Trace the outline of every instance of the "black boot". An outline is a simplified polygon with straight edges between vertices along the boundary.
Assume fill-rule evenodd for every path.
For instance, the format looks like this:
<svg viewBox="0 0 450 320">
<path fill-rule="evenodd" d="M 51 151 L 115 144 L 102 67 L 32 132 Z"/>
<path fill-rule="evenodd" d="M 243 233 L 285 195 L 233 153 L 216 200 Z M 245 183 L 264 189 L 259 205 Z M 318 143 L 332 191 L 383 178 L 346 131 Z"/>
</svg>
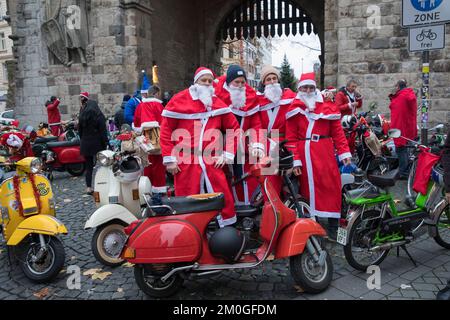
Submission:
<svg viewBox="0 0 450 320">
<path fill-rule="evenodd" d="M 439 300 L 450 300 L 450 280 L 448 280 L 447 286 L 438 293 L 436 299 Z"/>
</svg>

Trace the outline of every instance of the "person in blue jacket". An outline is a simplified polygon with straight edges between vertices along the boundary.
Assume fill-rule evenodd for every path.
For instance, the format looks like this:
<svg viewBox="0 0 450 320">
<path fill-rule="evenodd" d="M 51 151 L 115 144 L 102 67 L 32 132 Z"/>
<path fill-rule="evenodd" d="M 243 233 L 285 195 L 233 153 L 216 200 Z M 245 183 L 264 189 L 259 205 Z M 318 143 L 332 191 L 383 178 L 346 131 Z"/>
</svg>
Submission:
<svg viewBox="0 0 450 320">
<path fill-rule="evenodd" d="M 134 120 L 134 114 L 137 107 L 141 102 L 141 95 L 139 90 L 137 91 L 136 91 L 133 97 L 127 103 L 125 107 L 124 112 L 125 123 L 129 124 L 131 126 Z"/>
<path fill-rule="evenodd" d="M 130 99 L 125 107 L 125 109 L 124 114 L 126 123 L 132 126 L 132 125 L 134 121 L 134 115 L 137 107 L 141 102 L 143 98 L 147 98 L 149 90 L 152 85 L 147 76 L 144 69 L 143 71 L 142 69 L 143 77 L 143 81 L 141 90 L 136 91 L 136 92 L 132 99 Z"/>
</svg>

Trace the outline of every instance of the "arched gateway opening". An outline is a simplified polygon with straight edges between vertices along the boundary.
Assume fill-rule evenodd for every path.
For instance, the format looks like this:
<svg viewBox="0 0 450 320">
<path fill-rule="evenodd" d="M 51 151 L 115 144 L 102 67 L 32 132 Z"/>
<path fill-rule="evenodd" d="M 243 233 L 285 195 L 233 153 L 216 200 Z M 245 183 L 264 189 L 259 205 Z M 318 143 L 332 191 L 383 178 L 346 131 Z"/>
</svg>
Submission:
<svg viewBox="0 0 450 320">
<path fill-rule="evenodd" d="M 221 73 L 225 64 L 222 60 L 224 42 L 230 41 L 243 40 L 246 44 L 255 41 L 273 40 L 304 35 L 315 35 L 320 43 L 313 47 L 320 49 L 318 57 L 322 71 L 324 67 L 325 0 L 310 1 L 306 0 L 200 0 L 190 1 L 166 0 L 152 2 L 154 13 L 151 20 L 152 26 L 152 59 L 158 65 L 161 84 L 164 91 L 177 91 L 185 88 L 190 85 L 196 68 L 201 65 L 213 68 L 217 73 Z M 322 81 L 324 73 L 319 70 Z M 274 47 L 278 46 L 279 42 L 274 42 Z M 299 76 L 298 71 L 294 76 Z M 298 61 L 303 57 L 299 56 Z"/>
<path fill-rule="evenodd" d="M 313 47 L 307 46 L 304 35 L 317 35 L 318 31 L 311 18 L 304 9 L 300 7 L 296 1 L 284 0 L 245 0 L 238 5 L 222 19 L 218 29 L 215 42 L 217 50 L 215 70 L 219 74 L 223 74 L 231 64 L 240 64 L 246 69 L 250 85 L 256 87 L 261 79 L 259 73 L 264 65 L 268 64 L 280 66 L 281 55 L 285 55 L 288 60 L 298 66 L 298 61 L 302 61 L 301 71 L 316 71 L 319 75 L 320 82 L 320 67 L 324 65 L 317 59 L 322 58 L 319 38 L 315 37 Z M 304 50 L 298 50 L 294 45 L 299 45 L 307 48 L 314 53 L 310 56 L 305 56 Z M 299 68 L 293 68 L 295 77 L 299 75 Z M 287 43 L 292 48 L 289 53 L 285 51 Z M 309 65 L 304 68 L 303 59 Z M 313 70 L 308 70 L 313 64 L 315 64 Z"/>
</svg>

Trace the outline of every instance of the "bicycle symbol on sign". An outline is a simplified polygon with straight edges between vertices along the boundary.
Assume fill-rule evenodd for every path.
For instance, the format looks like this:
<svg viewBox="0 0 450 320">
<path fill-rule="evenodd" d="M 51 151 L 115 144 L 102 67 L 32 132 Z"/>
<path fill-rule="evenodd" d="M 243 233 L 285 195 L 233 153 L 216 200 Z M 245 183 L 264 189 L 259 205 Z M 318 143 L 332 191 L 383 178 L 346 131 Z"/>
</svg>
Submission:
<svg viewBox="0 0 450 320">
<path fill-rule="evenodd" d="M 423 29 L 421 33 L 416 36 L 416 40 L 420 42 L 427 38 L 430 40 L 434 40 L 437 38 L 437 34 L 434 32 L 432 32 L 432 29 L 427 30 Z"/>
</svg>

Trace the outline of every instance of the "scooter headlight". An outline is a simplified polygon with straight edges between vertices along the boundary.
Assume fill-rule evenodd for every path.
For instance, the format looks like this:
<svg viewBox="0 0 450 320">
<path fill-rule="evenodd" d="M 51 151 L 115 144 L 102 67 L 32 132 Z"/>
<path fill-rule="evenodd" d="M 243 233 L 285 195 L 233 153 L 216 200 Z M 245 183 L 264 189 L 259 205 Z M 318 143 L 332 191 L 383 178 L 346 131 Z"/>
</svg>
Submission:
<svg viewBox="0 0 450 320">
<path fill-rule="evenodd" d="M 33 159 L 30 165 L 30 169 L 31 173 L 35 174 L 41 171 L 42 171 L 42 163 L 40 159 L 38 158 L 34 158 L 36 159 Z"/>
<path fill-rule="evenodd" d="M 97 161 L 103 166 L 110 166 L 113 164 L 114 160 L 114 153 L 106 150 L 104 151 L 102 151 L 97 154 Z"/>
</svg>

